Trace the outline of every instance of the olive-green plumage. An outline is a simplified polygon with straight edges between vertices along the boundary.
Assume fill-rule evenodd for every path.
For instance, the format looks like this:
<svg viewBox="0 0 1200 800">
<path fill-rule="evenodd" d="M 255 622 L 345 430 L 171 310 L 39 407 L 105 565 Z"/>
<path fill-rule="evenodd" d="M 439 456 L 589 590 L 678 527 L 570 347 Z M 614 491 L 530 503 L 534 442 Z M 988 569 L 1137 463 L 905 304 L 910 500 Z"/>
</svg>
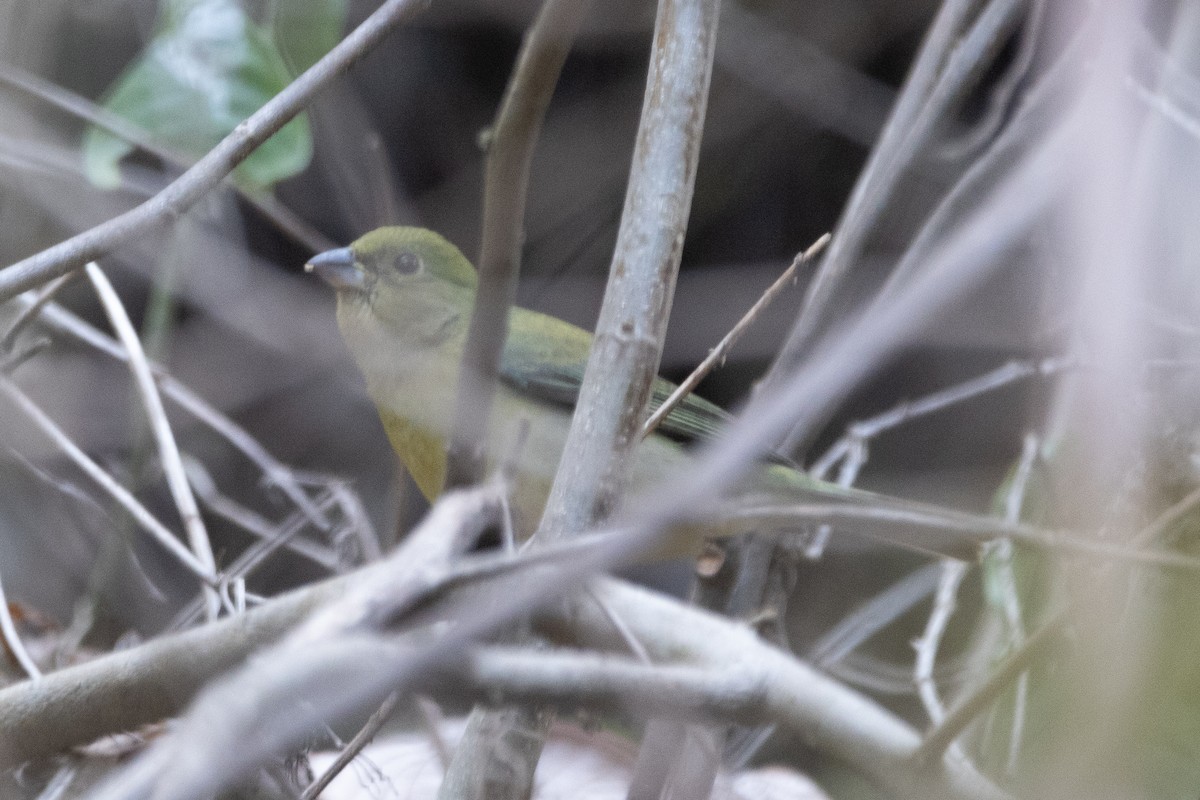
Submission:
<svg viewBox="0 0 1200 800">
<path fill-rule="evenodd" d="M 388 227 L 369 232 L 350 246 L 316 256 L 307 266 L 338 289 L 338 321 L 341 332 L 361 370 L 390 441 L 423 493 L 431 500 L 443 490 L 446 442 L 451 428 L 458 373 L 476 286 L 476 271 L 460 251 L 435 232 L 413 227 Z M 513 510 L 519 532 L 527 535 L 536 526 L 564 445 L 592 339 L 589 333 L 562 320 L 521 308 L 513 308 L 484 452 L 492 465 L 515 458 Z M 629 486 L 645 492 L 673 470 L 685 467 L 690 457 L 679 443 L 712 437 L 729 418 L 719 407 L 692 395 L 668 415 L 657 432 L 639 445 Z M 791 501 L 841 503 L 862 501 L 941 515 L 941 511 L 821 483 L 785 466 L 765 465 L 732 492 L 732 499 L 761 506 Z M 652 410 L 661 404 L 675 386 L 659 378 L 653 387 Z M 529 427 L 518 447 L 523 420 Z"/>
</svg>

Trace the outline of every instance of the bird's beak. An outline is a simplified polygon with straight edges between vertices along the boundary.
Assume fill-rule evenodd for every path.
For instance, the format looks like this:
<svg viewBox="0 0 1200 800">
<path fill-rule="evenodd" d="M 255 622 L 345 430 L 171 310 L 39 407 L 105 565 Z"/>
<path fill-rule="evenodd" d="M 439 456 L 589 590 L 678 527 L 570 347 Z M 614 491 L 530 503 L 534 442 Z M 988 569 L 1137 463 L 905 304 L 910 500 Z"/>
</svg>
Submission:
<svg viewBox="0 0 1200 800">
<path fill-rule="evenodd" d="M 365 279 L 361 270 L 357 267 L 355 257 L 350 247 L 344 247 L 320 253 L 308 261 L 305 266 L 305 272 L 314 272 L 322 279 L 338 290 L 345 289 L 361 290 L 365 288 Z"/>
</svg>

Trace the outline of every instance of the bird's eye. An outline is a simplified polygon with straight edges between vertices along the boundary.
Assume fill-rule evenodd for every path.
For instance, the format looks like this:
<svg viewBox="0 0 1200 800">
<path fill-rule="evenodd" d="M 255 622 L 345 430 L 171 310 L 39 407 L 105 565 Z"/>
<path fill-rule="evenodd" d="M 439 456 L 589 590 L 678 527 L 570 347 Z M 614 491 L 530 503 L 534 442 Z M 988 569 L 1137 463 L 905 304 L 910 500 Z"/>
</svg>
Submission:
<svg viewBox="0 0 1200 800">
<path fill-rule="evenodd" d="M 414 274 L 421 270 L 422 264 L 420 257 L 414 252 L 405 250 L 396 256 L 395 263 L 395 267 L 398 272 L 402 274 L 409 275 Z"/>
</svg>

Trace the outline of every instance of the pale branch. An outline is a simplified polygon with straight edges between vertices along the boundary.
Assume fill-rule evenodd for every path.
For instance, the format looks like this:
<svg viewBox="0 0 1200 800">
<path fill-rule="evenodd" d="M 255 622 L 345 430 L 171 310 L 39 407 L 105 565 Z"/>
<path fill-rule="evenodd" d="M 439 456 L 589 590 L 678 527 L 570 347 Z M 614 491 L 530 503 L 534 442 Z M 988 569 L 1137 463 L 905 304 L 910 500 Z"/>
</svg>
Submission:
<svg viewBox="0 0 1200 800">
<path fill-rule="evenodd" d="M 920 699 L 932 723 L 936 724 L 944 718 L 945 710 L 934 677 L 934 668 L 943 636 L 956 607 L 958 591 L 969 567 L 967 563 L 953 559 L 944 559 L 941 563 L 941 571 L 932 609 L 923 632 L 913 643 L 916 654 L 913 670 L 913 679 Z"/>
<path fill-rule="evenodd" d="M 187 477 L 176 441 L 139 337 L 117 293 L 101 269 L 93 262 L 88 262 L 85 269 L 113 329 L 129 357 L 128 363 L 157 448 L 163 472 L 192 551 L 198 561 L 210 572 L 216 573 L 216 561 L 208 534 Z M 205 615 L 210 622 L 219 614 L 219 603 L 214 587 L 206 586 L 202 589 L 205 599 Z"/>
<path fill-rule="evenodd" d="M 919 55 L 909 80 L 914 91 L 905 88 L 878 144 L 857 182 L 835 232 L 835 241 L 807 292 L 801 313 L 776 362 L 783 367 L 794 363 L 819 330 L 835 292 L 852 265 L 859 258 L 868 234 L 874 229 L 906 170 L 928 143 L 939 124 L 943 124 L 966 88 L 976 81 L 1022 18 L 1025 0 L 991 0 L 963 36 L 960 32 L 974 0 L 947 0 Z M 805 440 L 797 431 L 790 432 L 781 449 L 788 453 Z"/>
<path fill-rule="evenodd" d="M 0 271 L 0 301 L 9 299 L 26 290 L 83 266 L 86 262 L 100 258 L 130 239 L 146 234 L 159 225 L 183 213 L 221 182 L 235 167 L 302 110 L 316 93 L 377 45 L 393 28 L 423 5 L 419 0 L 387 0 L 381 6 L 323 57 L 243 122 L 195 164 L 153 197 L 132 209 Z"/>
<path fill-rule="evenodd" d="M 212 566 L 202 562 L 161 522 L 156 518 L 126 489 L 94 461 L 60 428 L 7 376 L 0 375 L 0 390 L 77 466 L 131 516 L 134 521 L 191 573 L 208 586 L 215 586 L 219 581 L 219 577 Z"/>
<path fill-rule="evenodd" d="M 807 290 L 801 312 L 794 327 L 767 378 L 768 385 L 780 379 L 797 360 L 812 335 L 829 299 L 849 268 L 882 210 L 890 191 L 882 197 L 877 196 L 878 187 L 890 183 L 899 172 L 898 154 L 927 103 L 947 56 L 965 24 L 975 0 L 944 0 L 924 39 L 899 95 L 846 203 L 836 230 L 837 238 Z"/>
<path fill-rule="evenodd" d="M 575 534 L 608 515 L 622 491 L 655 376 L 658 371 L 693 192 L 715 46 L 718 15 L 718 0 L 660 0 L 647 83 L 626 196 L 609 278 L 570 431 L 540 527 L 540 536 Z"/>
<path fill-rule="evenodd" d="M 856 455 L 857 449 L 879 435 L 920 417 L 941 411 L 958 404 L 1010 385 L 1018 381 L 1036 377 L 1051 377 L 1075 366 L 1074 359 L 1049 358 L 1038 361 L 1014 360 L 984 374 L 910 401 L 903 402 L 890 409 L 872 417 L 847 425 L 846 433 L 815 461 L 809 472 L 813 477 L 824 480 L 837 462 L 850 460 L 852 467 L 852 479 L 847 482 L 839 481 L 840 485 L 852 485 L 865 459 L 865 455 Z"/>
<path fill-rule="evenodd" d="M 923 772 L 911 759 L 921 739 L 908 725 L 863 696 L 818 673 L 798 659 L 760 640 L 748 627 L 651 592 L 607 578 L 597 582 L 595 591 L 619 614 L 646 645 L 654 662 L 704 667 L 710 677 L 732 669 L 758 670 L 768 698 L 779 691 L 779 701 L 768 699 L 775 713 L 769 715 L 802 732 L 808 745 L 847 764 L 900 795 L 951 797 L 1004 797 L 1003 793 L 968 767 L 948 757 Z M 623 650 L 623 641 L 593 599 L 578 594 L 537 614 L 538 629 L 558 640 L 600 649 Z"/>
<path fill-rule="evenodd" d="M 39 680 L 15 684 L 0 690 L 0 768 L 10 768 L 29 760 L 43 758 L 70 747 L 82 745 L 104 735 L 131 729 L 181 712 L 199 690 L 216 677 L 244 661 L 249 654 L 273 642 L 306 619 L 319 618 L 331 608 L 355 608 L 358 615 L 370 612 L 363 608 L 361 586 L 392 588 L 397 574 L 411 574 L 405 560 L 416 553 L 402 547 L 387 560 L 272 598 L 248 613 L 159 638 L 47 674 Z M 423 525 L 428 535 L 419 537 L 420 547 L 437 552 L 455 540 L 455 523 L 472 521 L 472 497 L 493 496 L 494 487 L 466 495 L 450 494 L 439 505 L 451 510 L 431 515 Z"/>
<path fill-rule="evenodd" d="M 330 573 L 338 572 L 340 564 L 337 554 L 325 545 L 296 536 L 311 520 L 299 510 L 289 515 L 280 523 L 273 522 L 252 509 L 246 507 L 220 492 L 214 480 L 203 464 L 196 459 L 185 455 L 184 461 L 189 480 L 198 499 L 208 512 L 249 533 L 266 544 L 272 549 L 280 545 Z M 317 504 L 316 508 L 324 512 L 335 507 L 335 499 L 331 497 Z"/>
<path fill-rule="evenodd" d="M 400 695 L 393 691 L 341 751 L 327 769 L 308 786 L 300 796 L 300 800 L 318 800 L 319 796 L 337 776 L 367 746 L 392 715 L 400 701 Z"/>
<path fill-rule="evenodd" d="M 898 795 L 996 799 L 1007 795 L 952 757 L 923 767 L 911 758 L 920 741 L 917 733 L 890 712 L 760 640 L 744 626 L 618 581 L 600 580 L 595 589 L 648 644 L 655 666 L 589 654 L 530 652 L 505 649 L 462 650 L 454 633 L 397 640 L 356 632 L 363 617 L 355 611 L 341 625 L 309 625 L 322 641 L 321 648 L 300 628 L 290 637 L 298 647 L 272 651 L 252 661 L 219 691 L 211 690 L 172 734 L 153 745 L 148 756 L 133 764 L 134 783 L 114 782 L 100 798 L 145 796 L 152 786 L 161 798 L 195 797 L 228 778 L 220 773 L 247 767 L 234 756 L 208 779 L 175 783 L 180 771 L 200 770 L 208 757 L 183 748 L 199 725 L 219 725 L 225 745 L 237 748 L 248 696 L 256 701 L 246 712 L 263 716 L 253 731 L 274 734 L 283 714 L 315 723 L 328 695 L 352 696 L 371 684 L 384 694 L 424 687 L 461 696 L 461 690 L 478 692 L 477 696 L 631 711 L 641 716 L 653 713 L 683 720 L 777 721 L 799 732 L 814 748 L 841 761 Z M 624 641 L 594 599 L 581 594 L 536 613 L 537 628 L 544 634 L 590 648 L 624 650 Z M 365 584 L 336 579 L 343 591 L 318 615 L 332 621 L 347 597 Z M 425 667 L 398 686 L 385 679 L 397 665 L 420 660 Z M 368 568 L 377 591 L 387 592 L 387 574 L 376 566 Z M 274 601 L 247 616 L 250 621 L 271 612 Z M 371 629 L 393 621 L 385 618 L 371 618 Z M 4 719 L 6 692 L 0 692 L 0 719 Z M 255 749 L 244 741 L 238 753 Z M 307 698 L 299 709 L 295 697 Z M 170 640 L 196 635 L 196 630 Z"/>
<path fill-rule="evenodd" d="M 188 387 L 174 378 L 160 365 L 150 361 L 150 367 L 163 394 L 227 441 L 258 467 L 270 484 L 278 487 L 321 531 L 328 531 L 330 524 L 325 515 L 316 508 L 296 479 L 294 472 L 275 458 L 250 434 Z M 38 322 L 50 330 L 88 346 L 115 360 L 128 362 L 129 352 L 109 336 L 58 304 L 51 302 L 42 309 Z M 23 295 L 17 299 L 29 308 L 36 304 L 37 298 Z"/>
<path fill-rule="evenodd" d="M 116 774 L 96 795 L 94 800 L 139 797 L 149 794 L 161 800 L 181 800 L 219 793 L 269 756 L 298 744 L 321 719 L 329 695 L 340 699 L 349 694 L 359 700 L 380 684 L 367 676 L 385 677 L 385 662 L 363 651 L 371 633 L 412 615 L 417 605 L 443 584 L 453 569 L 452 561 L 463 554 L 486 528 L 499 522 L 501 486 L 495 483 L 472 490 L 447 493 L 439 500 L 419 527 L 385 560 L 359 571 L 337 599 L 324 605 L 277 643 L 240 668 L 207 686 L 169 737 L 161 738 L 127 769 Z M 378 704 L 387 692 L 404 690 L 402 682 L 368 700 Z M 404 653 L 422 655 L 420 648 L 406 642 L 399 647 Z"/>
<path fill-rule="evenodd" d="M 487 148 L 478 283 L 459 372 L 451 435 L 447 449 L 446 485 L 453 487 L 479 481 L 485 467 L 480 442 L 486 441 L 499 364 L 508 332 L 508 317 L 515 297 L 520 267 L 530 171 L 534 150 L 554 89 L 590 0 L 546 0 L 525 37 L 492 130 L 485 134 Z M 544 737 L 543 722 L 524 709 L 492 709 L 476 708 L 450 761 L 439 792 L 440 800 L 499 800 L 528 796 Z M 501 763 L 502 751 L 511 750 L 506 758 L 519 764 Z M 507 522 L 505 537 L 512 541 Z"/>
</svg>

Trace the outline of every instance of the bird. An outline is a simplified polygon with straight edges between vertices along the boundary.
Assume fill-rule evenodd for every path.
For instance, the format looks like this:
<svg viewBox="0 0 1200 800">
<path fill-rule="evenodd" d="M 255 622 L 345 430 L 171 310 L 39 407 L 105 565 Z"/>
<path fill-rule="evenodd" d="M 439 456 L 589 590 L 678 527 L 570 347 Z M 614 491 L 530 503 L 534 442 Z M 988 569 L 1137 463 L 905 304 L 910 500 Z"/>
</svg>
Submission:
<svg viewBox="0 0 1200 800">
<path fill-rule="evenodd" d="M 452 430 L 456 390 L 477 283 L 476 269 L 457 247 L 436 232 L 417 227 L 389 226 L 370 231 L 348 246 L 317 254 L 304 266 L 336 289 L 338 328 L 361 373 L 390 443 L 424 496 L 432 503 L 445 489 L 446 445 Z M 498 368 L 498 382 L 482 452 L 492 470 L 504 462 L 511 474 L 513 527 L 523 539 L 536 529 L 567 438 L 592 339 L 591 333 L 556 317 L 515 306 L 510 311 L 507 337 Z M 824 513 L 845 521 L 837 527 L 920 551 L 972 558 L 983 541 L 1007 534 L 1028 532 L 994 519 L 831 484 L 810 477 L 794 467 L 767 459 L 720 499 L 730 514 L 698 513 L 663 556 L 698 553 L 707 535 L 728 535 L 765 526 L 815 529 L 814 514 Z M 690 393 L 637 448 L 627 485 L 643 492 L 694 462 L 688 444 L 715 439 L 732 417 L 720 407 Z M 659 376 L 653 383 L 648 414 L 660 406 L 676 386 Z"/>
</svg>

